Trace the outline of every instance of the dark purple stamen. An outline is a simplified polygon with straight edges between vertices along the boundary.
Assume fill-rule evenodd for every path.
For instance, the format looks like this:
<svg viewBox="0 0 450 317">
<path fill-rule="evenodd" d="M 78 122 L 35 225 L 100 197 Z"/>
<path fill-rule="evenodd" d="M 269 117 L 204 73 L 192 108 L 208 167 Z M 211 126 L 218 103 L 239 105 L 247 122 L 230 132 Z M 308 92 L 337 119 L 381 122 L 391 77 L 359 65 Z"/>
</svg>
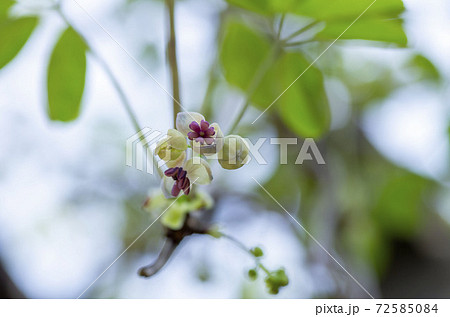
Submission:
<svg viewBox="0 0 450 317">
<path fill-rule="evenodd" d="M 194 140 L 198 142 L 202 145 L 205 143 L 209 145 L 210 145 L 214 142 L 214 138 L 212 137 L 216 134 L 215 133 L 214 127 L 210 127 L 210 125 L 207 121 L 203 120 L 202 120 L 200 124 L 200 125 L 195 121 L 191 122 L 189 126 L 189 128 L 193 131 L 188 133 L 188 137 L 190 140 Z"/>
<path fill-rule="evenodd" d="M 168 177 L 172 177 L 175 182 L 175 183 L 172 188 L 171 192 L 172 196 L 177 197 L 182 189 L 184 193 L 183 194 L 188 195 L 190 191 L 190 181 L 188 177 L 187 176 L 187 172 L 181 167 L 175 167 L 167 170 L 163 173 Z"/>
</svg>

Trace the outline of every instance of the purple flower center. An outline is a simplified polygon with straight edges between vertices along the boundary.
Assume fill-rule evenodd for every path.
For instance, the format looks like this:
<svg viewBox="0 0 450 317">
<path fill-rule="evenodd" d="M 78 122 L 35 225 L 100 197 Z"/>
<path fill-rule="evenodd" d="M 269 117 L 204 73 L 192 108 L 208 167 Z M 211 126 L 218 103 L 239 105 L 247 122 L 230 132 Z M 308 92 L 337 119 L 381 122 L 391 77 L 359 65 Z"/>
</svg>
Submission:
<svg viewBox="0 0 450 317">
<path fill-rule="evenodd" d="M 198 142 L 202 145 L 205 143 L 210 146 L 214 141 L 214 137 L 215 133 L 214 127 L 210 127 L 210 124 L 206 121 L 204 120 L 203 119 L 199 125 L 196 121 L 192 121 L 189 126 L 189 127 L 192 131 L 188 133 L 188 137 L 190 140 L 194 140 Z"/>
<path fill-rule="evenodd" d="M 167 170 L 163 173 L 168 177 L 172 177 L 172 178 L 175 182 L 175 183 L 172 188 L 171 192 L 172 196 L 177 197 L 182 189 L 184 193 L 183 194 L 188 195 L 190 191 L 190 181 L 188 177 L 187 176 L 187 172 L 181 167 L 175 167 Z"/>
</svg>

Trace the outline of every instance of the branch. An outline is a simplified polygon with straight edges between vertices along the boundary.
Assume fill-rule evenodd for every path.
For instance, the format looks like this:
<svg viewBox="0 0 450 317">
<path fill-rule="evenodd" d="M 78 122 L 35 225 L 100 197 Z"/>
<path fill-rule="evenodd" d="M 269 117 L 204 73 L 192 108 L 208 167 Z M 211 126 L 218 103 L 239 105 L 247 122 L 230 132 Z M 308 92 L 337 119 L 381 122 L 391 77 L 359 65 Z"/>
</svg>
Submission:
<svg viewBox="0 0 450 317">
<path fill-rule="evenodd" d="M 24 295 L 13 282 L 0 261 L 0 299 L 24 299 L 25 297 Z"/>
<path fill-rule="evenodd" d="M 157 259 L 154 263 L 144 267 L 139 270 L 139 274 L 140 276 L 148 278 L 154 275 L 158 272 L 160 271 L 170 258 L 174 251 L 177 247 L 179 243 L 176 243 L 172 240 L 167 238 L 162 249 Z"/>
<path fill-rule="evenodd" d="M 151 277 L 160 271 L 168 261 L 177 247 L 178 247 L 183 239 L 188 236 L 195 234 L 207 234 L 210 228 L 210 223 L 204 219 L 203 215 L 209 212 L 204 210 L 202 212 L 198 212 L 194 214 L 188 214 L 182 228 L 178 230 L 174 230 L 166 228 L 166 239 L 163 247 L 155 262 L 147 266 L 141 268 L 138 273 L 141 276 L 147 278 Z"/>
</svg>

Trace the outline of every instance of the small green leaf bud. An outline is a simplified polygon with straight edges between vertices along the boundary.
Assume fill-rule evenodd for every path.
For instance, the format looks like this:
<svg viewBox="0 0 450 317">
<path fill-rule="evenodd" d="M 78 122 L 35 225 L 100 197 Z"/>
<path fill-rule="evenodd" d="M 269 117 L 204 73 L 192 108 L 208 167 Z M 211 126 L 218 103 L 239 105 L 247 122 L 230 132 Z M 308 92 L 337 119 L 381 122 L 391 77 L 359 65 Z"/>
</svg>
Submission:
<svg viewBox="0 0 450 317">
<path fill-rule="evenodd" d="M 256 257 L 262 257 L 264 254 L 261 248 L 257 247 L 255 247 L 251 249 L 250 252 Z"/>
<path fill-rule="evenodd" d="M 253 281 L 257 279 L 258 275 L 257 271 L 255 270 L 257 269 L 250 269 L 248 272 L 248 277 L 251 278 L 249 279 Z"/>
</svg>

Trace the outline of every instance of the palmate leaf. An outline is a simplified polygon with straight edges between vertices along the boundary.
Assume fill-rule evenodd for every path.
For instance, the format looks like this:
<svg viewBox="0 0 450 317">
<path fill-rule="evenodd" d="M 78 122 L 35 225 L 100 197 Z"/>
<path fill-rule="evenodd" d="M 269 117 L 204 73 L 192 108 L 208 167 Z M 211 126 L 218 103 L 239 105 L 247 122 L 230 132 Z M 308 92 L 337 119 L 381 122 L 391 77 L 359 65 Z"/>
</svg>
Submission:
<svg viewBox="0 0 450 317">
<path fill-rule="evenodd" d="M 227 24 L 224 38 L 220 50 L 220 60 L 223 67 L 224 75 L 228 82 L 246 91 L 249 87 L 252 80 L 258 68 L 269 54 L 271 45 L 269 41 L 251 28 L 241 23 L 233 21 Z"/>
<path fill-rule="evenodd" d="M 273 79 L 279 81 L 280 87 L 279 92 L 284 94 L 277 100 L 278 105 L 277 109 L 286 125 L 294 132 L 302 137 L 319 137 L 328 129 L 330 121 L 330 112 L 322 74 L 317 68 L 311 67 L 305 72 L 310 64 L 300 53 L 287 53 L 282 56 L 277 65 L 278 71 L 278 76 Z"/>
<path fill-rule="evenodd" d="M 68 122 L 76 119 L 80 112 L 82 98 L 85 84 L 86 68 L 86 44 L 73 28 L 68 28 L 62 35 L 58 41 L 53 51 L 48 68 L 47 88 L 48 94 L 48 114 L 50 119 L 58 121 Z"/>
<path fill-rule="evenodd" d="M 404 8 L 402 0 L 378 0 L 374 2 L 374 0 L 291 0 L 226 0 L 229 4 L 237 6 L 244 9 L 260 13 L 270 14 L 285 13 L 289 13 L 312 17 L 320 21 L 327 21 L 341 19 L 346 19 L 350 18 L 355 19 L 370 6 L 362 18 L 370 18 L 374 16 L 385 17 L 396 17 L 403 12 Z"/>
<path fill-rule="evenodd" d="M 326 40 L 334 40 L 339 37 L 343 40 L 347 39 L 351 40 L 356 39 L 394 43 L 402 47 L 407 46 L 407 38 L 402 25 L 402 20 L 396 18 L 395 20 L 374 18 L 375 19 L 365 19 L 359 20 L 349 27 L 351 22 L 345 21 L 336 21 L 328 22 L 323 30 L 317 34 L 316 38 Z"/>
<path fill-rule="evenodd" d="M 394 43 L 400 46 L 406 46 L 407 39 L 402 26 L 402 21 L 399 17 L 404 10 L 404 8 L 402 0 L 357 0 L 304 0 L 300 1 L 296 0 L 247 0 L 243 1 L 233 0 L 226 0 L 231 4 L 236 5 L 242 8 L 264 14 L 270 14 L 289 13 L 313 18 L 319 22 L 325 22 L 324 28 L 318 35 L 318 39 L 323 40 L 333 40 L 337 38 L 345 31 L 340 39 L 356 39 Z M 352 24 L 358 17 L 358 21 Z"/>
<path fill-rule="evenodd" d="M 325 21 L 348 20 L 349 24 L 359 16 L 361 15 L 360 19 L 371 19 L 375 17 L 384 18 L 397 18 L 404 10 L 404 8 L 402 0 L 378 0 L 374 2 L 374 0 L 304 0 L 293 2 L 297 4 L 292 7 L 292 13 L 315 18 L 320 21 Z"/>
<path fill-rule="evenodd" d="M 24 17 L 26 18 L 10 19 L 0 19 L 0 69 L 2 68 L 14 59 L 23 47 L 28 40 L 35 28 L 38 22 L 38 19 L 34 17 Z"/>
<path fill-rule="evenodd" d="M 270 109 L 278 111 L 287 126 L 294 132 L 303 137 L 318 137 L 328 129 L 330 114 L 321 72 L 316 67 L 311 67 L 294 83 L 297 77 L 309 67 L 310 63 L 299 53 L 288 53 L 282 52 L 263 78 L 251 99 L 253 105 L 262 110 L 268 108 L 283 92 L 283 94 Z M 271 50 L 269 41 L 263 36 L 242 23 L 232 22 L 226 27 L 225 34 L 220 53 L 220 59 L 225 77 L 230 84 L 237 87 L 246 93 L 259 68 L 270 55 Z M 292 84 L 290 88 L 285 92 L 284 91 Z"/>
</svg>

